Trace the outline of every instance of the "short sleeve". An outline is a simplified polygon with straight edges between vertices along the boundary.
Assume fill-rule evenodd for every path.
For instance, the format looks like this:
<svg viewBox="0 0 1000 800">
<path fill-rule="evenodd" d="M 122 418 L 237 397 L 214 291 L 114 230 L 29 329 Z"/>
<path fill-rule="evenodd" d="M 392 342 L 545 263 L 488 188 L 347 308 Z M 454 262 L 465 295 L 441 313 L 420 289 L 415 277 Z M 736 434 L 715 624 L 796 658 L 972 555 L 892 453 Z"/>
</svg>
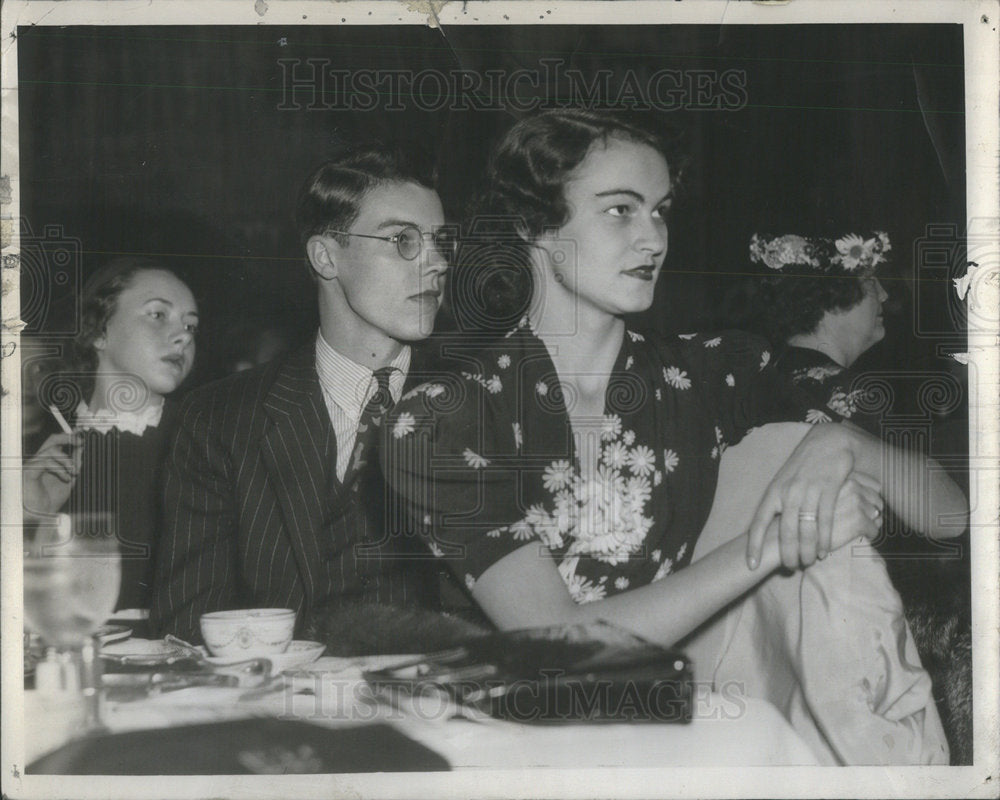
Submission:
<svg viewBox="0 0 1000 800">
<path fill-rule="evenodd" d="M 427 383 L 406 394 L 388 418 L 380 455 L 383 472 L 390 487 L 403 498 L 419 536 L 434 555 L 446 562 L 468 589 L 488 567 L 536 536 L 526 525 L 518 536 L 517 522 L 525 517 L 521 501 L 521 477 L 524 473 L 518 454 L 521 438 L 505 397 L 497 397 L 504 389 L 502 381 L 481 380 L 478 376 L 449 376 L 438 382 Z"/>
<path fill-rule="evenodd" d="M 775 422 L 812 422 L 813 400 L 787 377 L 775 369 L 769 344 L 762 338 L 740 331 L 724 331 L 719 333 L 699 334 L 683 339 L 683 346 L 693 379 L 699 387 L 701 395 L 714 411 L 720 431 L 720 439 L 727 445 L 735 445 L 753 428 Z"/>
</svg>

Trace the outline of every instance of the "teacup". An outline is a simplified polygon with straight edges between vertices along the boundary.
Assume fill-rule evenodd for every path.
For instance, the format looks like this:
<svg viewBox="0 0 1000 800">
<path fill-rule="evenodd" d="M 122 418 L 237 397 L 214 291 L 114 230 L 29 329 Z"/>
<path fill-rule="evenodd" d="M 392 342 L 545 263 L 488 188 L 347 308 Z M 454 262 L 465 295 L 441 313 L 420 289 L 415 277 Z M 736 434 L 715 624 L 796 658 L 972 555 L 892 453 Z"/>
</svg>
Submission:
<svg viewBox="0 0 1000 800">
<path fill-rule="evenodd" d="M 249 658 L 285 652 L 292 640 L 295 621 L 295 611 L 288 609 L 243 609 L 220 611 L 203 614 L 200 619 L 201 632 L 207 648 L 213 656 L 245 656 Z"/>
</svg>

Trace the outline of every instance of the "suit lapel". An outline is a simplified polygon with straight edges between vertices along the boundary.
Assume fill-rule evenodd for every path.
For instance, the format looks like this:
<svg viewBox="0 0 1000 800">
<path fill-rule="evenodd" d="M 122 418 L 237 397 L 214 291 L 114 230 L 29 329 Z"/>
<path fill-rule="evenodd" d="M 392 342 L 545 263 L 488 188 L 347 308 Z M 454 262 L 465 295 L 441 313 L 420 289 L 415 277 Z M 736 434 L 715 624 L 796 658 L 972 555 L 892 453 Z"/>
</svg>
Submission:
<svg viewBox="0 0 1000 800">
<path fill-rule="evenodd" d="M 273 422 L 262 441 L 262 455 L 277 494 L 285 524 L 305 585 L 307 602 L 315 595 L 318 565 L 323 563 L 320 537 L 327 511 L 338 499 L 341 489 L 339 483 L 329 477 L 334 471 L 335 445 L 334 436 L 316 373 L 314 347 L 310 345 L 297 352 L 281 367 L 264 402 L 264 409 Z"/>
</svg>

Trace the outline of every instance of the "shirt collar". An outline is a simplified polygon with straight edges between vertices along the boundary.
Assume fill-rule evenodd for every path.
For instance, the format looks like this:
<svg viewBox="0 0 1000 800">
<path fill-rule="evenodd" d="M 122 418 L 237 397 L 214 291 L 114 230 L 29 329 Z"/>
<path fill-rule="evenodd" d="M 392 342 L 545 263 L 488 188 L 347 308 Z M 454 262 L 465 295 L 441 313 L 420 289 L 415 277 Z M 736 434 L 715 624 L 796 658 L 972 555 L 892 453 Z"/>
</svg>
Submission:
<svg viewBox="0 0 1000 800">
<path fill-rule="evenodd" d="M 163 403 L 147 406 L 139 411 L 114 411 L 107 409 L 92 412 L 85 401 L 81 401 L 76 410 L 75 427 L 80 430 L 92 429 L 102 433 L 115 429 L 141 436 L 147 427 L 157 427 L 161 419 L 163 410 Z"/>
<path fill-rule="evenodd" d="M 321 386 L 325 394 L 346 414 L 353 419 L 360 419 L 362 409 L 376 389 L 373 380 L 374 371 L 355 362 L 337 351 L 326 342 L 321 333 L 317 333 L 316 346 L 316 365 Z M 390 393 L 394 402 L 398 402 L 403 390 L 411 360 L 411 348 L 405 344 L 400 352 L 388 365 L 393 368 L 389 383 Z"/>
</svg>

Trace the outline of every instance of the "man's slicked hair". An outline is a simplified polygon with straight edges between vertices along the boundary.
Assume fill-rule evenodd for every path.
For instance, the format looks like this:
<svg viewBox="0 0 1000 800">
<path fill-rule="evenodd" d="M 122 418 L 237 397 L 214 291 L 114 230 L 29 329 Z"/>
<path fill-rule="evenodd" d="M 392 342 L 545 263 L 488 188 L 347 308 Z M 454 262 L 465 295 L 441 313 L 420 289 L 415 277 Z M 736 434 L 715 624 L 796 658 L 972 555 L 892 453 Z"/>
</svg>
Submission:
<svg viewBox="0 0 1000 800">
<path fill-rule="evenodd" d="M 347 231 L 357 218 L 364 198 L 373 189 L 388 183 L 415 183 L 431 189 L 436 188 L 436 170 L 432 161 L 409 148 L 369 143 L 362 147 L 350 147 L 314 170 L 300 190 L 296 208 L 296 225 L 303 247 L 311 236 L 325 234 L 331 230 Z M 348 246 L 350 237 L 336 236 L 342 246 Z"/>
</svg>

